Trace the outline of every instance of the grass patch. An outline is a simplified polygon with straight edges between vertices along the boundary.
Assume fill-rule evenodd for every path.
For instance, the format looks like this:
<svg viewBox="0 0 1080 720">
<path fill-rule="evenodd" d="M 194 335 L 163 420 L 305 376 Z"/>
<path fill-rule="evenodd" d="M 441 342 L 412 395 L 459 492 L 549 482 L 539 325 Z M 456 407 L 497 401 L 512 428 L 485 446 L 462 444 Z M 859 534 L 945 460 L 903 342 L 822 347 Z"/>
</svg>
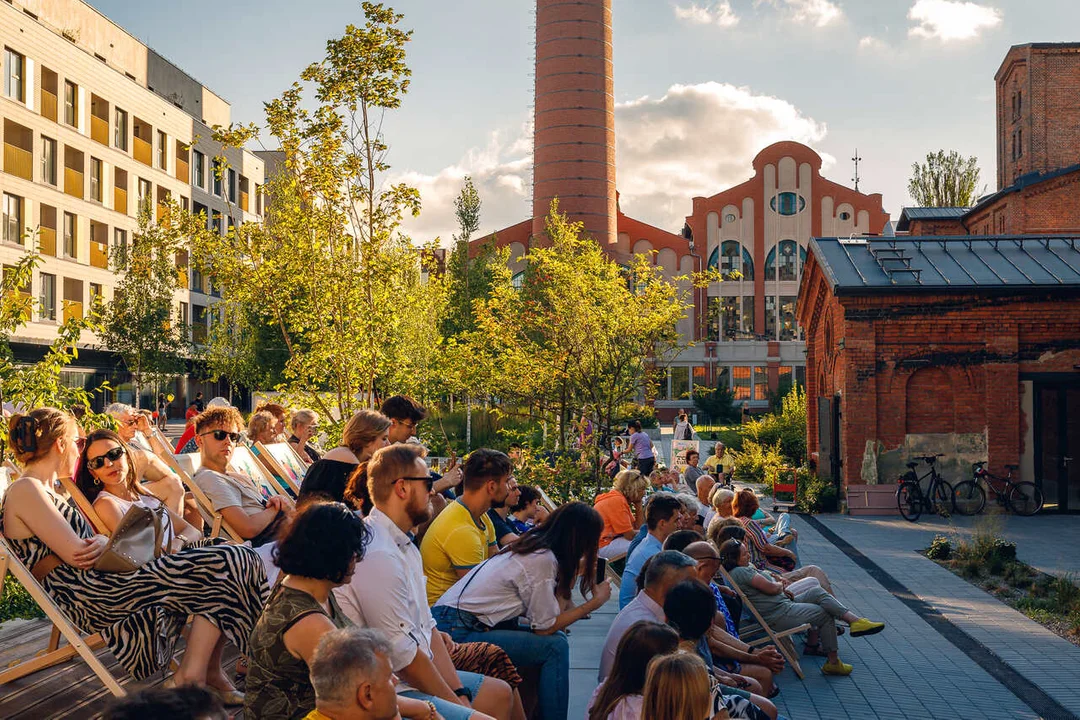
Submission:
<svg viewBox="0 0 1080 720">
<path fill-rule="evenodd" d="M 0 622 L 15 619 L 32 619 L 44 617 L 44 614 L 22 585 L 14 577 L 9 574 L 4 579 L 2 597 L 0 597 Z"/>
</svg>

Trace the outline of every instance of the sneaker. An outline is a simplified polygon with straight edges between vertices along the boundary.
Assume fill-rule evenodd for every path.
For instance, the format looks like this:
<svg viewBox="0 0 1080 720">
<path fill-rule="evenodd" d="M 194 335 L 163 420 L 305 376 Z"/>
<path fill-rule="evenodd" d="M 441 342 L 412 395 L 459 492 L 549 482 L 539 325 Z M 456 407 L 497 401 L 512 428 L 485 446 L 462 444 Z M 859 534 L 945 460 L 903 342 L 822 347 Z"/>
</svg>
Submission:
<svg viewBox="0 0 1080 720">
<path fill-rule="evenodd" d="M 826 662 L 822 667 L 822 673 L 826 675 L 847 676 L 851 674 L 853 667 L 851 664 L 844 663 L 838 660 L 836 663 Z"/>
<path fill-rule="evenodd" d="M 881 632 L 885 626 L 885 622 L 873 622 L 865 618 L 861 618 L 850 624 L 851 637 L 858 637 L 872 635 Z"/>
</svg>

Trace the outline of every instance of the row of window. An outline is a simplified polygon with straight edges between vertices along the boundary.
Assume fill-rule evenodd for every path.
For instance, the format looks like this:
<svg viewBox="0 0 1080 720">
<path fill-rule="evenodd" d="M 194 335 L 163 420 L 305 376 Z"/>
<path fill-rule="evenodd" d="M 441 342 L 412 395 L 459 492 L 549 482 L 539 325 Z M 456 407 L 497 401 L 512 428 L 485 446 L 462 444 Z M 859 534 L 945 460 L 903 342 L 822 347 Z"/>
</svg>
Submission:
<svg viewBox="0 0 1080 720">
<path fill-rule="evenodd" d="M 734 341 L 771 340 L 788 341 L 803 340 L 803 334 L 796 321 L 796 296 L 765 295 L 765 325 L 759 333 L 755 331 L 754 295 L 737 296 L 709 297 L 706 336 L 707 341 Z"/>
<path fill-rule="evenodd" d="M 124 110 L 115 106 L 110 109 L 110 102 L 91 93 L 90 122 L 90 137 L 107 147 L 110 143 L 110 119 L 111 123 L 111 145 L 127 154 L 131 138 L 133 157 L 144 164 L 168 172 L 170 167 L 169 136 L 162 130 L 155 131 L 149 122 L 135 117 L 129 134 L 129 114 Z M 173 143 L 175 149 L 174 170 L 176 178 L 222 198 L 239 204 L 245 212 L 249 211 L 249 179 L 230 168 L 224 171 L 217 159 L 213 159 L 208 168 L 206 155 L 177 139 Z M 5 96 L 25 104 L 27 93 L 24 56 L 5 46 L 4 55 Z M 57 74 L 42 65 L 41 70 L 42 99 L 39 110 L 42 116 L 59 122 L 56 110 Z M 78 128 L 81 110 L 78 84 L 65 79 L 63 123 Z M 255 213 L 262 215 L 261 186 L 255 182 Z"/>
<path fill-rule="evenodd" d="M 806 262 L 807 254 L 805 248 L 792 239 L 781 240 L 766 256 L 765 280 L 797 281 Z M 754 280 L 754 263 L 750 251 L 735 240 L 726 240 L 713 250 L 709 257 L 708 266 L 709 270 L 718 270 L 726 277 L 730 277 L 735 273 L 739 273 L 742 280 Z"/>
<path fill-rule="evenodd" d="M 715 386 L 708 383 L 707 368 L 703 366 L 670 366 L 659 382 L 657 400 L 664 401 L 692 400 L 694 386 L 722 387 L 733 388 L 735 401 L 767 401 L 769 397 L 768 370 L 767 366 L 749 366 L 735 365 L 718 367 Z M 788 381 L 805 386 L 805 366 L 779 366 L 779 384 L 783 385 Z"/>
</svg>

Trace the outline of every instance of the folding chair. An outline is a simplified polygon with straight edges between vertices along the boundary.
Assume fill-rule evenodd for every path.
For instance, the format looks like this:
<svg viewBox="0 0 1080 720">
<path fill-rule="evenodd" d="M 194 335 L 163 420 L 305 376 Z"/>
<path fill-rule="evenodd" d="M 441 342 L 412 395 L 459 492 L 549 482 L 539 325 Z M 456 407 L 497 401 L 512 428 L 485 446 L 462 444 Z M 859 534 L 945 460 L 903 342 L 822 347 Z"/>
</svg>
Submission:
<svg viewBox="0 0 1080 720">
<path fill-rule="evenodd" d="M 621 560 L 625 564 L 626 556 L 625 552 L 621 554 L 607 559 L 607 562 L 605 572 L 607 579 L 611 580 L 615 588 L 618 589 L 621 587 L 621 573 L 616 571 L 613 565 Z"/>
<path fill-rule="evenodd" d="M 201 465 L 201 456 L 196 453 L 173 455 L 170 451 L 160 455 L 178 476 L 187 490 L 192 493 L 204 521 L 211 526 L 210 539 L 219 537 L 223 529 L 231 539 L 239 543 L 244 543 L 244 538 L 227 523 L 219 512 L 214 510 L 212 502 L 193 481 L 192 477 Z"/>
<path fill-rule="evenodd" d="M 306 466 L 288 443 L 283 442 L 265 445 L 257 441 L 253 447 L 254 454 L 282 488 L 291 494 L 294 498 L 298 496 L 299 488 L 306 470 Z"/>
<path fill-rule="evenodd" d="M 280 487 L 263 463 L 258 460 L 253 452 L 245 446 L 237 446 L 233 451 L 227 468 L 233 472 L 249 478 L 266 498 L 272 497 L 276 495 L 286 495 L 284 490 Z"/>
<path fill-rule="evenodd" d="M 110 535 L 108 530 L 96 512 L 92 504 L 77 486 L 72 478 L 66 477 L 60 477 L 59 481 L 80 512 L 96 532 L 105 535 Z"/>
<path fill-rule="evenodd" d="M 778 632 L 772 629 L 739 586 L 732 579 L 724 568 L 720 567 L 719 571 L 728 586 L 734 589 L 740 598 L 745 609 L 749 610 L 756 621 L 744 627 L 739 628 L 740 639 L 752 647 L 759 645 L 775 644 L 777 648 L 790 665 L 800 680 L 805 678 L 804 673 L 798 660 L 799 656 L 791 639 L 792 635 L 808 631 L 811 626 L 807 623 L 785 630 Z"/>
<path fill-rule="evenodd" d="M 557 509 L 558 505 L 555 504 L 547 494 L 545 490 L 542 487 L 536 486 L 540 497 L 540 501 L 549 512 L 553 512 Z"/>
</svg>

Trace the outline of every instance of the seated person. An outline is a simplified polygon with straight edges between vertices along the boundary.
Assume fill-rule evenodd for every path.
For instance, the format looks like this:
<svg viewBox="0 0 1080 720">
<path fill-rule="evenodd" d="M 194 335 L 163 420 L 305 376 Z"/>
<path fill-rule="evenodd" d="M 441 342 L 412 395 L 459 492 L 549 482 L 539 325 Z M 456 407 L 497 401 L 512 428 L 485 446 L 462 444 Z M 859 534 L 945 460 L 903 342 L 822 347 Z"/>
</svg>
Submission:
<svg viewBox="0 0 1080 720">
<path fill-rule="evenodd" d="M 730 717 L 752 720 L 777 720 L 777 710 L 771 702 L 759 694 L 760 686 L 754 681 L 742 675 L 728 673 L 714 666 L 706 636 L 711 628 L 716 609 L 714 596 L 707 586 L 694 578 L 682 582 L 672 588 L 665 599 L 664 610 L 668 624 L 680 634 L 680 650 L 700 656 L 711 674 L 719 680 L 721 694 Z"/>
<path fill-rule="evenodd" d="M 376 450 L 390 444 L 388 432 L 391 426 L 391 420 L 377 411 L 361 410 L 352 416 L 343 430 L 341 444 L 327 452 L 307 470 L 298 493 L 298 500 L 302 501 L 315 494 L 338 502 L 344 502 L 361 511 L 368 510 L 366 481 L 349 482 L 362 463 L 367 462 Z M 354 498 L 346 498 L 348 487 L 353 487 Z"/>
<path fill-rule="evenodd" d="M 72 416 L 48 407 L 10 417 L 8 445 L 24 474 L 7 489 L 0 512 L 3 533 L 14 554 L 39 577 L 54 602 L 79 630 L 88 634 L 98 632 L 123 669 L 140 682 L 165 669 L 189 617 L 194 616 L 174 683 L 207 686 L 229 705 L 243 700 L 221 669 L 221 654 L 227 637 L 243 654 L 249 650 L 249 638 L 268 590 L 263 568 L 252 549 L 218 540 L 200 542 L 154 559 L 132 572 L 118 573 L 96 571 L 95 564 L 108 547 L 108 537 L 94 533 L 81 514 L 53 490 L 59 476 L 71 477 L 80 459 L 78 428 Z"/>
<path fill-rule="evenodd" d="M 253 414 L 264 412 L 269 412 L 274 419 L 272 427 L 272 437 L 270 442 L 279 442 L 285 440 L 285 430 L 288 419 L 288 412 L 286 408 L 280 404 L 271 402 L 262 402 L 254 408 Z"/>
<path fill-rule="evenodd" d="M 374 507 L 366 520 L 372 536 L 350 582 L 333 591 L 345 614 L 354 624 L 378 630 L 388 638 L 388 659 L 399 681 L 398 692 L 425 701 L 433 702 L 441 715 L 448 720 L 492 717 L 508 720 L 514 699 L 510 686 L 499 680 L 456 670 L 426 601 L 425 581 L 420 554 L 408 534 L 412 529 L 426 521 L 432 513 L 430 481 L 421 446 L 400 444 L 378 450 L 368 465 L 368 480 Z"/>
<path fill-rule="evenodd" d="M 678 528 L 683 516 L 683 506 L 676 496 L 665 494 L 652 498 L 646 509 L 646 526 L 648 530 L 645 538 L 629 557 L 621 579 L 619 601 L 620 609 L 624 608 L 633 598 L 636 591 L 636 580 L 646 560 L 662 550 L 664 540 Z"/>
<path fill-rule="evenodd" d="M 587 720 L 640 720 L 642 716 L 642 696 L 647 666 L 653 657 L 672 654 L 677 651 L 679 640 L 677 633 L 665 624 L 641 619 L 629 627 L 618 643 L 611 672 L 606 680 L 597 687 L 588 705 Z"/>
<path fill-rule="evenodd" d="M 812 626 L 808 633 L 804 654 L 824 656 L 828 659 L 821 671 L 827 675 L 850 675 L 853 666 L 839 661 L 836 620 L 848 622 L 852 637 L 872 635 L 884 629 L 885 624 L 862 618 L 850 611 L 819 585 L 796 596 L 787 589 L 788 584 L 784 579 L 774 580 L 751 566 L 748 544 L 728 539 L 720 549 L 721 563 L 764 619 L 773 629 L 784 630 L 808 623 Z"/>
<path fill-rule="evenodd" d="M 698 479 L 702 476 L 706 474 L 705 470 L 699 467 L 700 454 L 697 450 L 691 449 L 687 449 L 685 455 L 687 466 L 683 472 L 683 480 L 689 487 L 694 488 Z"/>
<path fill-rule="evenodd" d="M 611 559 L 626 555 L 631 541 L 643 523 L 644 515 L 642 504 L 648 481 L 638 470 L 623 470 L 614 477 L 612 490 L 597 496 L 594 501 L 594 507 L 604 520 L 604 528 L 600 542 L 600 557 Z"/>
<path fill-rule="evenodd" d="M 245 540 L 251 541 L 252 546 L 258 548 L 273 541 L 280 526 L 294 510 L 293 502 L 280 494 L 265 499 L 253 480 L 243 475 L 229 473 L 228 464 L 239 438 L 242 418 L 234 408 L 213 407 L 206 410 L 195 418 L 196 436 L 201 458 L 201 467 L 191 479 L 212 503 L 213 510 L 220 513 L 224 521 Z"/>
<path fill-rule="evenodd" d="M 746 534 L 753 564 L 759 569 L 771 571 L 782 575 L 784 579 L 790 582 L 807 577 L 815 577 L 828 594 L 832 592 L 832 587 L 827 576 L 821 568 L 813 565 L 800 568 L 794 540 L 786 548 L 770 543 L 761 527 L 751 517 L 759 507 L 759 502 L 754 492 L 748 489 L 737 491 L 732 501 L 733 516 L 742 524 Z"/>
<path fill-rule="evenodd" d="M 653 658 L 649 663 L 644 691 L 641 717 L 650 720 L 695 720 L 700 717 L 709 720 L 727 720 L 730 716 L 705 664 L 699 656 L 689 653 L 677 652 Z"/>
<path fill-rule="evenodd" d="M 247 439 L 250 444 L 259 443 L 266 445 L 275 442 L 276 433 L 275 432 L 276 419 L 269 411 L 264 410 L 252 413 L 248 422 L 247 431 Z"/>
<path fill-rule="evenodd" d="M 723 442 L 717 442 L 713 448 L 713 453 L 706 460 L 704 464 L 706 471 L 713 475 L 719 483 L 723 484 L 730 485 L 734 469 L 734 463 Z"/>
<path fill-rule="evenodd" d="M 695 530 L 704 537 L 704 527 L 702 526 L 703 516 L 699 504 L 695 495 L 689 492 L 680 492 L 675 494 L 682 506 L 682 514 L 679 525 L 679 529 Z"/>
<path fill-rule="evenodd" d="M 507 482 L 508 492 L 507 497 L 499 503 L 492 503 L 492 507 L 486 512 L 493 525 L 498 546 L 502 548 L 517 539 L 518 535 L 507 521 L 511 506 L 517 503 L 520 497 L 520 492 L 515 478 L 511 476 Z"/>
<path fill-rule="evenodd" d="M 546 510 L 541 505 L 539 492 L 535 487 L 526 485 L 518 486 L 519 500 L 510 507 L 510 512 L 506 519 L 508 523 L 517 535 L 521 535 L 538 525 L 547 514 Z"/>
<path fill-rule="evenodd" d="M 316 708 L 304 720 L 394 720 L 400 718 L 398 700 L 394 690 L 395 680 L 390 662 L 391 644 L 378 630 L 355 628 L 328 630 L 318 642 L 309 666 L 311 684 L 315 691 Z M 428 715 L 419 717 L 434 717 L 433 707 L 427 707 Z"/>
<path fill-rule="evenodd" d="M 176 687 L 148 687 L 112 701 L 102 716 L 102 720 L 144 720 L 150 717 L 159 720 L 231 720 L 220 700 L 207 689 L 191 685 Z"/>
<path fill-rule="evenodd" d="M 703 536 L 699 533 L 693 530 L 677 530 L 670 535 L 663 543 L 663 550 L 672 550 L 682 552 L 688 546 L 696 542 L 704 540 Z"/>
<path fill-rule="evenodd" d="M 310 443 L 318 431 L 318 415 L 315 411 L 308 409 L 300 409 L 293 413 L 291 420 L 291 434 L 288 439 L 288 443 L 302 460 L 309 464 L 315 462 L 321 458 L 321 453 L 314 447 Z"/>
</svg>

